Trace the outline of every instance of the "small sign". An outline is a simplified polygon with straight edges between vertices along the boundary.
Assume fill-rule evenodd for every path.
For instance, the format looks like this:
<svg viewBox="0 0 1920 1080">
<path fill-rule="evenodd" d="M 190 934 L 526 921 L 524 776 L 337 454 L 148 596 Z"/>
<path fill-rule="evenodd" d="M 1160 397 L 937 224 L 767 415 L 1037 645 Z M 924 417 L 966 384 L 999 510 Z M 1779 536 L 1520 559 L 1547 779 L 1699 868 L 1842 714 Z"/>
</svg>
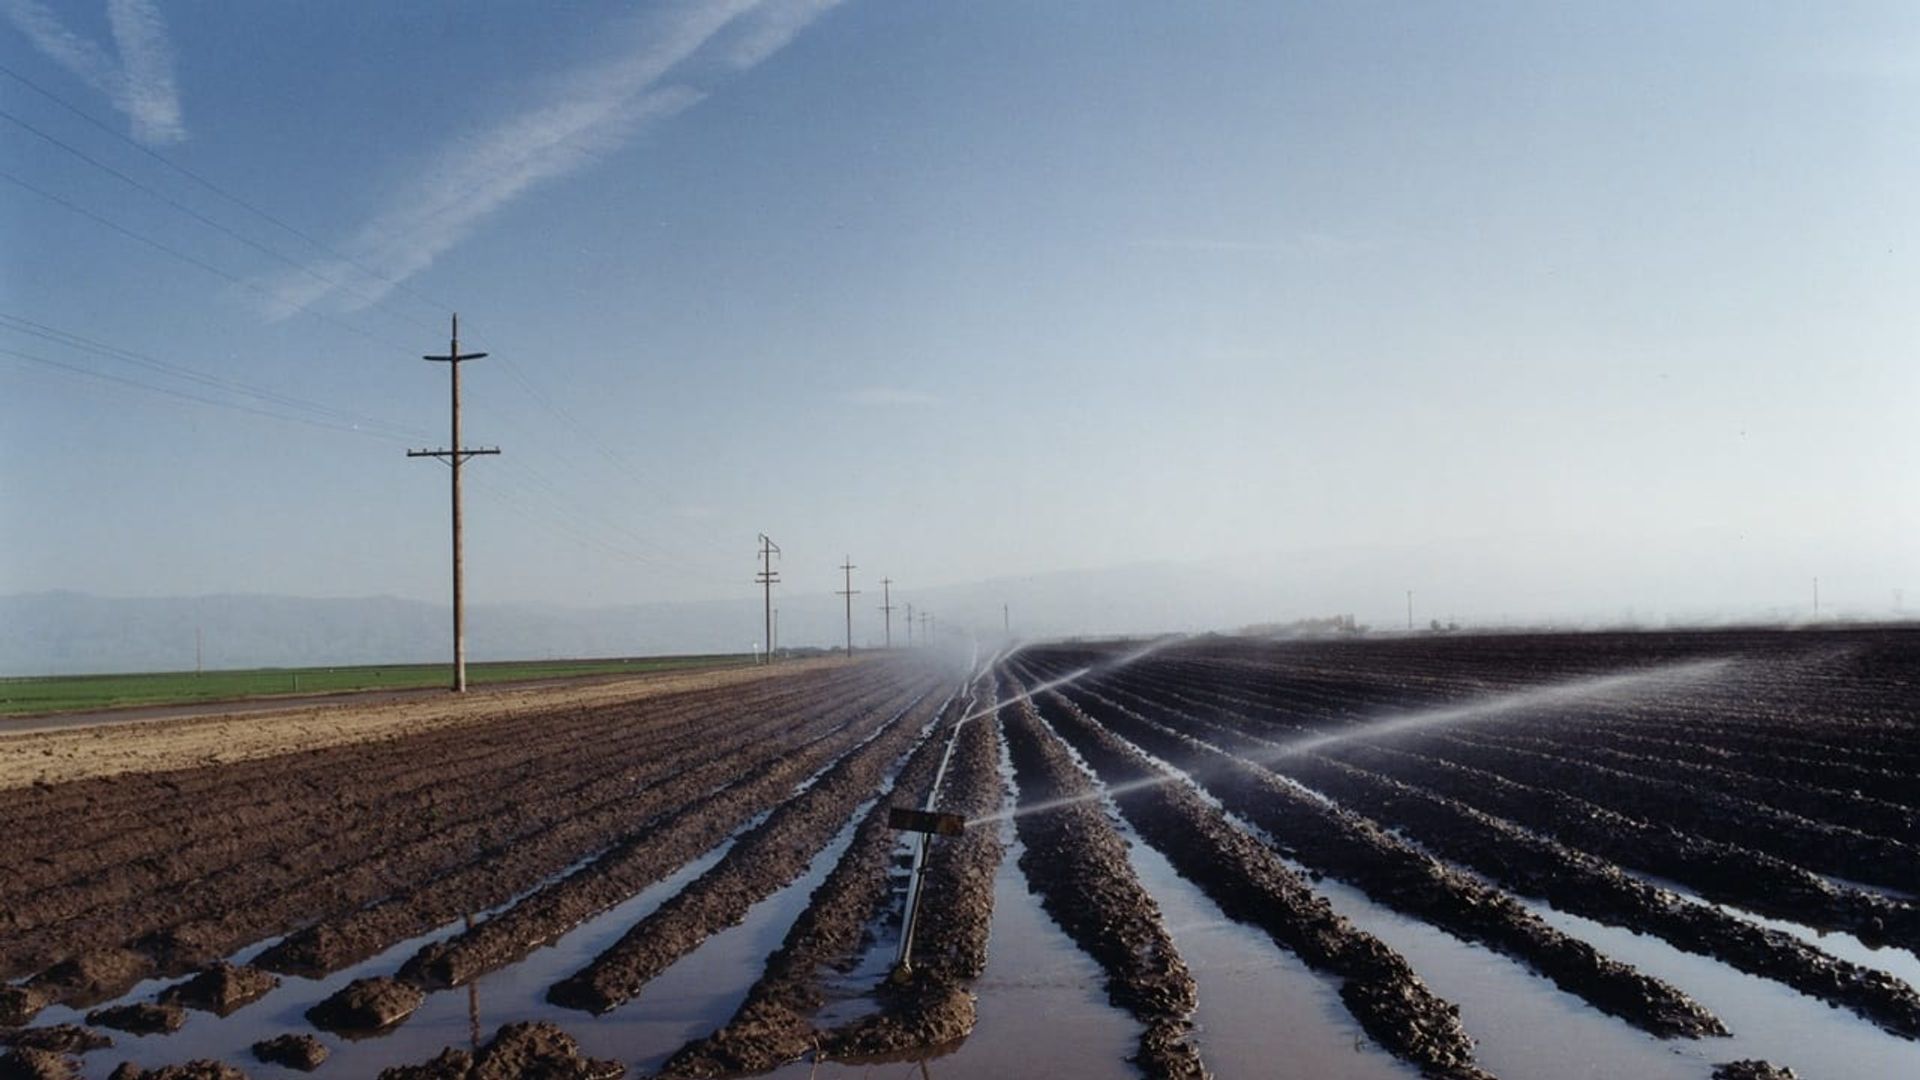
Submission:
<svg viewBox="0 0 1920 1080">
<path fill-rule="evenodd" d="M 891 829 L 947 836 L 958 836 L 964 833 L 966 823 L 964 818 L 956 814 L 923 811 L 896 806 L 890 808 L 888 823 Z"/>
</svg>

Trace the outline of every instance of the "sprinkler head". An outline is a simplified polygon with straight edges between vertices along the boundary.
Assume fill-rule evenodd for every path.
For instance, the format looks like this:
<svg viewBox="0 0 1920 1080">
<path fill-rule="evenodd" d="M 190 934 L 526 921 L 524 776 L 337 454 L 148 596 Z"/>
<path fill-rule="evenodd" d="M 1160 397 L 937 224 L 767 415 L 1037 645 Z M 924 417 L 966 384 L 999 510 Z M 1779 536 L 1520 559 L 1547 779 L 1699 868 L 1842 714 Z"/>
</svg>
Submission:
<svg viewBox="0 0 1920 1080">
<path fill-rule="evenodd" d="M 889 809 L 888 826 L 894 830 L 917 832 L 933 835 L 958 836 L 963 834 L 967 823 L 964 817 L 957 814 L 917 810 L 896 806 Z"/>
</svg>

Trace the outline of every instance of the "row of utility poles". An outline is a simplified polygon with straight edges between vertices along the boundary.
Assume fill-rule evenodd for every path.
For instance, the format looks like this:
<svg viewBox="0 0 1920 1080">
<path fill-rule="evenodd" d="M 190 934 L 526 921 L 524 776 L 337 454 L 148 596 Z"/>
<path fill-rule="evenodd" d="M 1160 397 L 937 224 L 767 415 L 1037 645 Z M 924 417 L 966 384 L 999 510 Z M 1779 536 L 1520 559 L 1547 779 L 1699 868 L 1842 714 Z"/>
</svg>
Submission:
<svg viewBox="0 0 1920 1080">
<path fill-rule="evenodd" d="M 448 364 L 450 376 L 450 440 L 447 448 L 407 450 L 408 458 L 436 458 L 450 466 L 453 667 L 451 688 L 456 692 L 466 691 L 466 652 L 464 634 L 464 591 L 462 465 L 472 457 L 501 454 L 499 447 L 464 447 L 461 438 L 461 364 L 488 356 L 483 352 L 460 352 L 458 313 L 452 316 L 448 354 L 423 356 L 423 360 Z M 782 554 L 780 547 L 765 534 L 758 535 L 760 568 L 753 580 L 763 586 L 765 661 L 771 664 L 778 641 L 777 609 L 772 606 L 772 587 L 781 580 L 774 561 Z M 852 599 L 861 592 L 852 587 L 851 573 L 856 567 L 848 556 L 842 560 L 843 588 L 835 593 L 845 598 L 847 655 L 853 654 Z M 879 609 L 885 616 L 885 644 L 890 650 L 892 616 L 895 609 L 891 602 L 891 578 L 883 578 L 883 603 Z M 923 610 L 918 614 L 922 643 L 930 643 L 937 624 L 932 614 Z M 907 646 L 912 647 L 915 615 L 912 603 L 906 605 Z M 200 667 L 200 637 L 196 628 L 196 672 Z M 1003 626 L 1011 629 L 1006 608 L 1003 604 Z"/>
<path fill-rule="evenodd" d="M 774 560 L 782 554 L 780 546 L 763 533 L 758 535 L 760 567 L 754 578 L 755 583 L 762 585 L 766 646 L 761 662 L 772 663 L 778 641 L 778 609 L 772 605 L 772 586 L 780 581 L 779 571 L 774 568 Z M 843 572 L 843 588 L 834 592 L 845 600 L 845 651 L 850 658 L 853 654 L 852 599 L 863 591 L 852 587 L 851 573 L 858 568 L 846 555 L 838 568 Z M 898 609 L 891 601 L 891 577 L 882 578 L 883 602 L 878 607 L 884 618 L 884 649 L 893 648 L 891 632 L 893 613 Z M 922 644 L 930 644 L 937 622 L 931 613 L 922 610 L 918 615 Z M 912 649 L 915 618 L 913 604 L 906 603 L 906 646 Z M 1011 631 L 1007 605 L 1003 605 L 1003 629 Z"/>
</svg>

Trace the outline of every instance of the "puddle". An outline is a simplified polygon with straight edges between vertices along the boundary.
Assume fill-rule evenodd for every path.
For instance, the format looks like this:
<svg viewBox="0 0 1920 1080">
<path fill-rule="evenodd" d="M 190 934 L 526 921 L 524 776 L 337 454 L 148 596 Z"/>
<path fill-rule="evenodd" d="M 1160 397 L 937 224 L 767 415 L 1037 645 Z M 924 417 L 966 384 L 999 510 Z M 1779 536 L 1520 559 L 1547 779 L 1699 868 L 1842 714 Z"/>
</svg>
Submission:
<svg viewBox="0 0 1920 1080">
<path fill-rule="evenodd" d="M 1646 1080 L 1698 1080 L 1708 1072 L 1700 1063 L 1737 1058 L 1726 1039 L 1658 1040 L 1594 1009 L 1511 960 L 1379 906 L 1355 889 L 1327 878 L 1314 886 L 1341 914 L 1400 953 L 1434 992 L 1459 1007 L 1463 1024 L 1476 1041 L 1475 1058 L 1484 1069 L 1506 1078 L 1547 1077 L 1557 1080 L 1594 1080 L 1630 1076 Z M 1691 984 L 1677 983 L 1691 993 Z"/>
<path fill-rule="evenodd" d="M 1705 1071 L 1704 1063 L 1755 1057 L 1793 1068 L 1805 1077 L 1864 1078 L 1920 1076 L 1920 1045 L 1885 1032 L 1848 1011 L 1838 1009 L 1772 981 L 1748 975 L 1709 958 L 1682 952 L 1658 939 L 1607 926 L 1524 900 L 1545 921 L 1614 957 L 1680 987 L 1718 1015 L 1733 1032 L 1732 1038 L 1704 1040 L 1695 1045 L 1673 1042 L 1674 1051 L 1695 1063 L 1696 1076 Z"/>
<path fill-rule="evenodd" d="M 1260 931 L 1229 919 L 1197 887 L 1180 876 L 1167 859 L 1123 825 L 1134 871 L 1160 908 L 1169 933 L 1197 982 L 1196 1039 L 1203 1062 L 1218 1076 L 1313 1080 L 1412 1080 L 1420 1075 L 1417 1069 L 1393 1057 L 1367 1037 L 1340 1000 L 1336 981 L 1319 975 Z"/>
</svg>

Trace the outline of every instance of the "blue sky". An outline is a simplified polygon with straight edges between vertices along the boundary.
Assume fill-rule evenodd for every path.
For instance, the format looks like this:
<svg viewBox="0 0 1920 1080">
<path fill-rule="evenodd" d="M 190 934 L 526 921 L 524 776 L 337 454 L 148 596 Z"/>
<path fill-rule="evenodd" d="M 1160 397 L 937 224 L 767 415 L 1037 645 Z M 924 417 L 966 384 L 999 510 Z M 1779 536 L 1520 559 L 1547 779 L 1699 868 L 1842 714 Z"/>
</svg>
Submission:
<svg viewBox="0 0 1920 1080">
<path fill-rule="evenodd" d="M 1460 614 L 1762 609 L 1799 602 L 1816 574 L 1830 605 L 1877 611 L 1919 577 L 1914 305 L 1920 274 L 1920 10 L 1909 4 L 890 4 L 796 0 L 722 4 L 171 4 L 155 0 L 0 0 L 0 169 L 0 381 L 0 591 L 444 596 L 445 470 L 400 451 L 445 442 L 445 369 L 417 357 L 444 350 L 449 310 L 490 358 L 465 368 L 467 441 L 504 448 L 468 471 L 472 597 L 579 604 L 749 596 L 755 533 L 781 541 L 790 589 L 834 588 L 841 556 L 910 587 L 1158 559 L 1221 564 L 1293 549 L 1403 552 L 1400 577 L 1345 605 L 1387 622 L 1406 586 L 1445 595 L 1421 550 L 1484 548 Z M 44 337 L 49 328 L 172 366 L 167 370 Z M 1542 574 L 1573 583 L 1537 596 Z"/>
</svg>

